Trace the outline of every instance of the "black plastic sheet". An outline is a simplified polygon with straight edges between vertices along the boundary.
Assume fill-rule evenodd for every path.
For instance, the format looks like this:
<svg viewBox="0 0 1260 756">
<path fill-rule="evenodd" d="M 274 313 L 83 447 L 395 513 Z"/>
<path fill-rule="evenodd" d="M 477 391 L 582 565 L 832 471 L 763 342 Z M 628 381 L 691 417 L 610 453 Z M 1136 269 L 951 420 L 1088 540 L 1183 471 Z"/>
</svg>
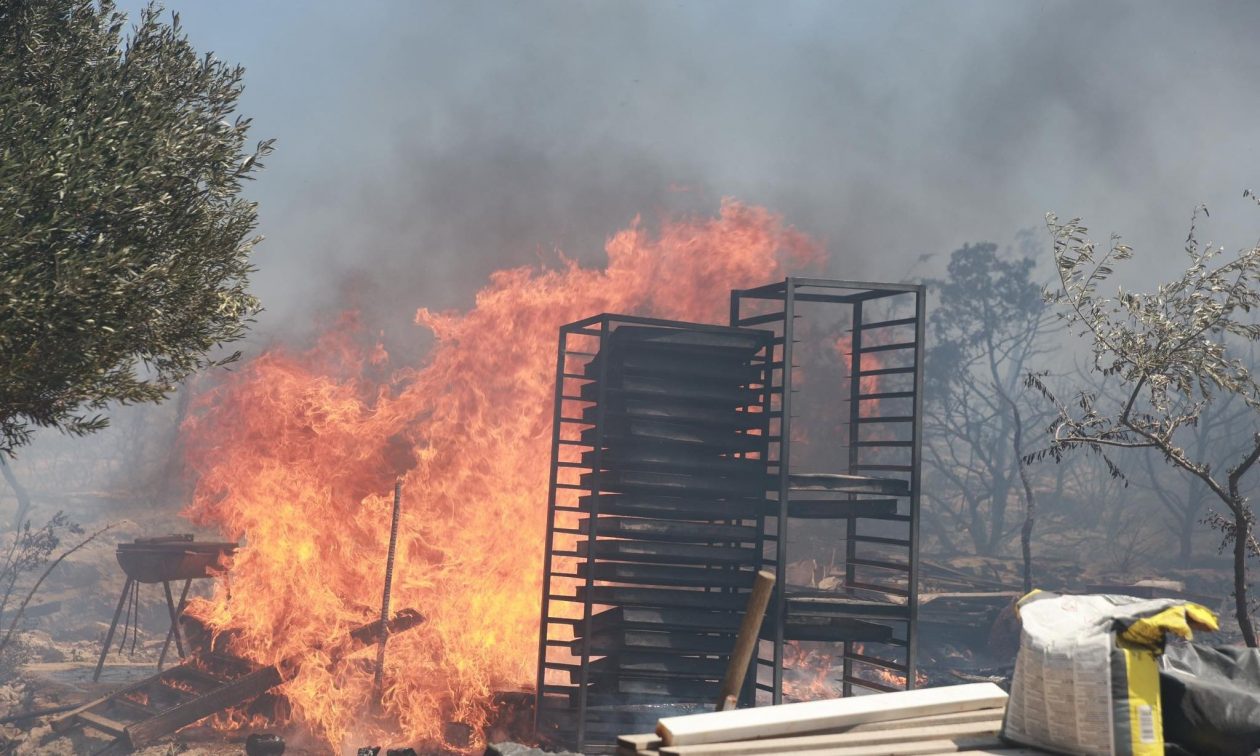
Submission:
<svg viewBox="0 0 1260 756">
<path fill-rule="evenodd" d="M 1189 642 L 1169 642 L 1160 673 L 1164 736 L 1167 744 L 1179 746 L 1186 752 L 1203 755 L 1242 756 L 1260 753 L 1260 649 L 1229 646 L 1213 647 Z"/>
</svg>

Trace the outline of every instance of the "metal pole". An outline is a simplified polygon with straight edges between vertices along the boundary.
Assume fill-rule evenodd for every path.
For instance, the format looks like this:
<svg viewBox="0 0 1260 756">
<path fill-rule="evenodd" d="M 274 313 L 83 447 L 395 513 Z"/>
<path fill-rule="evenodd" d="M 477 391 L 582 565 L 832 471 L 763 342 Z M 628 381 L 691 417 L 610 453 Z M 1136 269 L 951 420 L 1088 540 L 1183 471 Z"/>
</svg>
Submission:
<svg viewBox="0 0 1260 756">
<path fill-rule="evenodd" d="M 862 362 L 864 313 L 861 300 L 853 304 L 851 329 L 849 375 L 849 418 L 848 457 L 849 473 L 855 474 L 859 473 L 861 429 Z M 845 588 L 851 589 L 856 579 L 857 542 L 855 538 L 857 527 L 857 517 L 850 515 L 846 521 L 845 568 Z M 842 674 L 842 695 L 846 697 L 853 695 L 852 681 L 854 674 L 853 659 L 854 643 L 846 640 L 842 646 L 843 653 Z M 850 495 L 849 500 L 860 500 L 856 495 Z"/>
<path fill-rule="evenodd" d="M 374 700 L 379 707 L 383 690 L 383 667 L 388 630 L 393 570 L 395 558 L 400 512 L 402 481 L 401 477 L 395 481 L 390 539 L 388 549 L 380 622 L 379 641 L 377 652 L 374 686 Z"/>
</svg>

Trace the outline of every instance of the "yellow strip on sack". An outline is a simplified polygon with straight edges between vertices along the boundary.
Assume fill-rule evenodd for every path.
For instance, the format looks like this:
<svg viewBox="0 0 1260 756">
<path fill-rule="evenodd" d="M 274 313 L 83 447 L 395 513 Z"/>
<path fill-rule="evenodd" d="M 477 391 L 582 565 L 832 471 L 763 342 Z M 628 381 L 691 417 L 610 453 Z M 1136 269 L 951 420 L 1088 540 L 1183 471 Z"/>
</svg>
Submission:
<svg viewBox="0 0 1260 756">
<path fill-rule="evenodd" d="M 1119 645 L 1125 656 L 1128 691 L 1129 724 L 1132 747 L 1133 756 L 1160 756 L 1164 755 L 1157 656 L 1152 651 L 1121 642 Z"/>
</svg>

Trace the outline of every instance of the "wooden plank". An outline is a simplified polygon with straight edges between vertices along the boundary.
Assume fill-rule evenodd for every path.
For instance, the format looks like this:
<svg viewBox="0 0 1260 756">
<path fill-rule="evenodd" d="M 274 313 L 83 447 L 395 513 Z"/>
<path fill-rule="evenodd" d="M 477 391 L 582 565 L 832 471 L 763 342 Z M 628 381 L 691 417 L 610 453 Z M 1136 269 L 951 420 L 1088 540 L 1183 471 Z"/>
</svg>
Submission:
<svg viewBox="0 0 1260 756">
<path fill-rule="evenodd" d="M 1004 745 L 1003 747 L 961 751 L 957 752 L 956 756 L 1044 756 L 1055 753 L 1053 752 L 1031 747 L 1008 747 Z"/>
<path fill-rule="evenodd" d="M 85 711 L 76 715 L 84 724 L 116 737 L 123 735 L 125 731 L 125 725 L 113 719 L 91 712 Z"/>
<path fill-rule="evenodd" d="M 248 700 L 280 684 L 283 680 L 280 670 L 275 665 L 251 673 L 196 698 L 178 705 L 155 716 L 124 728 L 126 745 L 134 749 L 140 748 L 178 729 L 224 709 Z"/>
<path fill-rule="evenodd" d="M 985 708 L 1005 705 L 1008 695 L 993 683 L 976 683 L 953 686 L 923 689 L 747 709 L 662 718 L 655 729 L 665 745 L 691 745 L 787 735 L 803 731 Z"/>
<path fill-rule="evenodd" d="M 875 722 L 860 724 L 831 731 L 836 733 L 847 732 L 868 732 L 907 728 L 995 721 L 1001 723 L 1006 709 L 1002 706 L 927 716 Z"/>
<path fill-rule="evenodd" d="M 221 678 L 196 672 L 187 662 L 81 706 L 52 722 L 55 731 L 64 732 L 82 723 L 110 733 L 118 739 L 114 745 L 135 749 L 221 710 L 248 700 L 279 684 L 283 678 L 281 668 L 292 671 L 299 667 L 308 651 L 295 655 L 274 666 L 259 668 L 229 681 L 224 680 L 222 685 L 137 722 L 124 724 L 104 716 L 97 711 L 118 703 L 125 694 L 143 691 L 150 686 L 159 685 L 171 678 L 197 678 L 205 685 Z M 330 660 L 334 662 L 376 640 L 380 634 L 381 625 L 379 621 L 360 626 L 331 646 L 323 649 Z M 410 608 L 398 612 L 387 624 L 390 635 L 412 629 L 424 621 L 423 616 Z M 322 649 L 312 648 L 310 652 Z"/>
<path fill-rule="evenodd" d="M 793 732 L 794 736 L 853 733 L 866 732 L 883 732 L 892 730 L 975 723 L 993 723 L 1000 727 L 1004 714 L 1004 706 L 979 709 L 927 716 L 866 723 L 817 731 Z M 618 743 L 627 748 L 634 748 L 639 752 L 654 752 L 661 744 L 661 738 L 653 732 L 640 734 L 623 735 L 618 738 Z"/>
<path fill-rule="evenodd" d="M 758 642 L 764 617 L 775 583 L 775 575 L 765 570 L 759 570 L 756 575 L 754 586 L 748 600 L 748 606 L 738 632 L 734 649 L 728 663 L 717 701 L 717 711 L 735 709 L 750 661 Z"/>
<path fill-rule="evenodd" d="M 996 736 L 1001 728 L 1001 719 L 983 722 L 873 731 L 780 738 L 771 738 L 749 741 L 716 743 L 700 745 L 665 747 L 661 749 L 662 756 L 710 756 L 724 754 L 739 755 L 788 753 L 846 746 L 859 746 L 886 745 L 922 741 L 945 740 L 968 737 L 976 738 Z"/>
<path fill-rule="evenodd" d="M 823 748 L 795 752 L 793 756 L 919 756 L 925 754 L 958 753 L 973 752 L 978 749 L 999 749 L 1005 744 L 998 737 L 951 740 L 934 740 L 882 745 Z M 668 749 L 662 749 L 661 756 L 666 756 L 670 753 Z"/>
<path fill-rule="evenodd" d="M 646 752 L 656 750 L 661 744 L 661 738 L 654 733 L 641 733 L 618 736 L 617 741 L 618 748 L 628 750 L 632 753 Z"/>
<path fill-rule="evenodd" d="M 244 702 L 280 684 L 284 677 L 280 669 L 285 669 L 291 674 L 297 670 L 309 652 L 301 652 L 274 665 L 253 671 L 205 694 L 171 708 L 151 718 L 126 727 L 125 745 L 137 749 L 167 734 L 221 710 Z M 324 650 L 329 660 L 334 663 L 380 637 L 382 621 L 363 624 L 330 648 Z M 411 609 L 403 609 L 384 625 L 387 633 L 391 635 L 411 629 L 424 621 L 423 616 Z"/>
<path fill-rule="evenodd" d="M 966 751 L 959 751 L 957 756 L 1053 756 L 1054 751 L 1042 751 L 1041 748 L 1034 748 L 1014 746 L 1010 747 L 1003 745 L 1002 747 L 994 748 L 980 748 L 980 750 Z"/>
<path fill-rule="evenodd" d="M 82 723 L 78 718 L 79 714 L 108 703 L 112 700 L 134 692 L 143 692 L 164 673 L 138 681 L 104 696 L 94 699 L 53 719 L 49 723 L 53 731 L 59 733 L 69 732 Z"/>
</svg>

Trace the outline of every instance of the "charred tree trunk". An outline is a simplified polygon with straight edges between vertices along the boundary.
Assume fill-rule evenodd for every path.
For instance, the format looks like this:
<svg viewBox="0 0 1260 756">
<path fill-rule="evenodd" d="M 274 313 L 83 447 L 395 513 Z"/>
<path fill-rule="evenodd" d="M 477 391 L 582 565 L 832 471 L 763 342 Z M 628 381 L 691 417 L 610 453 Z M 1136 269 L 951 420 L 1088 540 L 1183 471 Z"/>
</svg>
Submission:
<svg viewBox="0 0 1260 756">
<path fill-rule="evenodd" d="M 1251 522 L 1245 507 L 1239 507 L 1235 511 L 1234 572 L 1234 588 L 1237 620 L 1247 646 L 1254 648 L 1258 646 L 1257 638 L 1250 613 L 1246 575 L 1247 546 L 1251 536 Z"/>
<path fill-rule="evenodd" d="M 1251 452 L 1238 465 L 1229 471 L 1225 492 L 1228 497 L 1222 496 L 1228 504 L 1233 518 L 1233 546 L 1234 588 L 1236 616 L 1241 632 L 1248 647 L 1255 648 L 1259 645 L 1251 616 L 1248 597 L 1247 564 L 1249 553 L 1255 549 L 1252 532 L 1253 514 L 1248 504 L 1248 499 L 1240 493 L 1240 483 L 1242 478 L 1260 458 L 1260 433 L 1253 435 Z"/>
<path fill-rule="evenodd" d="M 1236 485 L 1231 481 L 1230 492 L 1236 500 L 1230 504 L 1233 518 L 1233 551 L 1234 589 L 1236 618 L 1247 647 L 1255 648 L 1259 645 L 1251 616 L 1248 595 L 1247 570 L 1248 548 L 1252 538 L 1252 518 L 1244 500 L 1238 497 Z"/>
<path fill-rule="evenodd" d="M 19 531 L 29 515 L 32 505 L 29 493 L 17 478 L 8 463 L 0 455 L 0 472 L 13 491 L 17 500 L 17 508 L 14 516 L 13 525 L 13 531 Z"/>
<path fill-rule="evenodd" d="M 1180 532 L 1178 533 L 1179 547 L 1179 563 L 1183 565 L 1187 565 L 1193 555 L 1193 543 L 1194 527 L 1198 521 L 1197 517 L 1193 514 L 1188 512 L 1181 525 Z"/>
<path fill-rule="evenodd" d="M 1016 404 L 1011 398 L 1002 392 L 1002 397 L 1010 406 L 1013 417 L 1013 449 L 1025 499 L 1025 516 L 1021 531 L 1021 550 L 1023 562 L 1023 588 L 1025 595 L 1033 590 L 1031 542 L 1036 516 L 1036 501 L 1025 462 L 1022 444 L 1022 417 Z"/>
</svg>

